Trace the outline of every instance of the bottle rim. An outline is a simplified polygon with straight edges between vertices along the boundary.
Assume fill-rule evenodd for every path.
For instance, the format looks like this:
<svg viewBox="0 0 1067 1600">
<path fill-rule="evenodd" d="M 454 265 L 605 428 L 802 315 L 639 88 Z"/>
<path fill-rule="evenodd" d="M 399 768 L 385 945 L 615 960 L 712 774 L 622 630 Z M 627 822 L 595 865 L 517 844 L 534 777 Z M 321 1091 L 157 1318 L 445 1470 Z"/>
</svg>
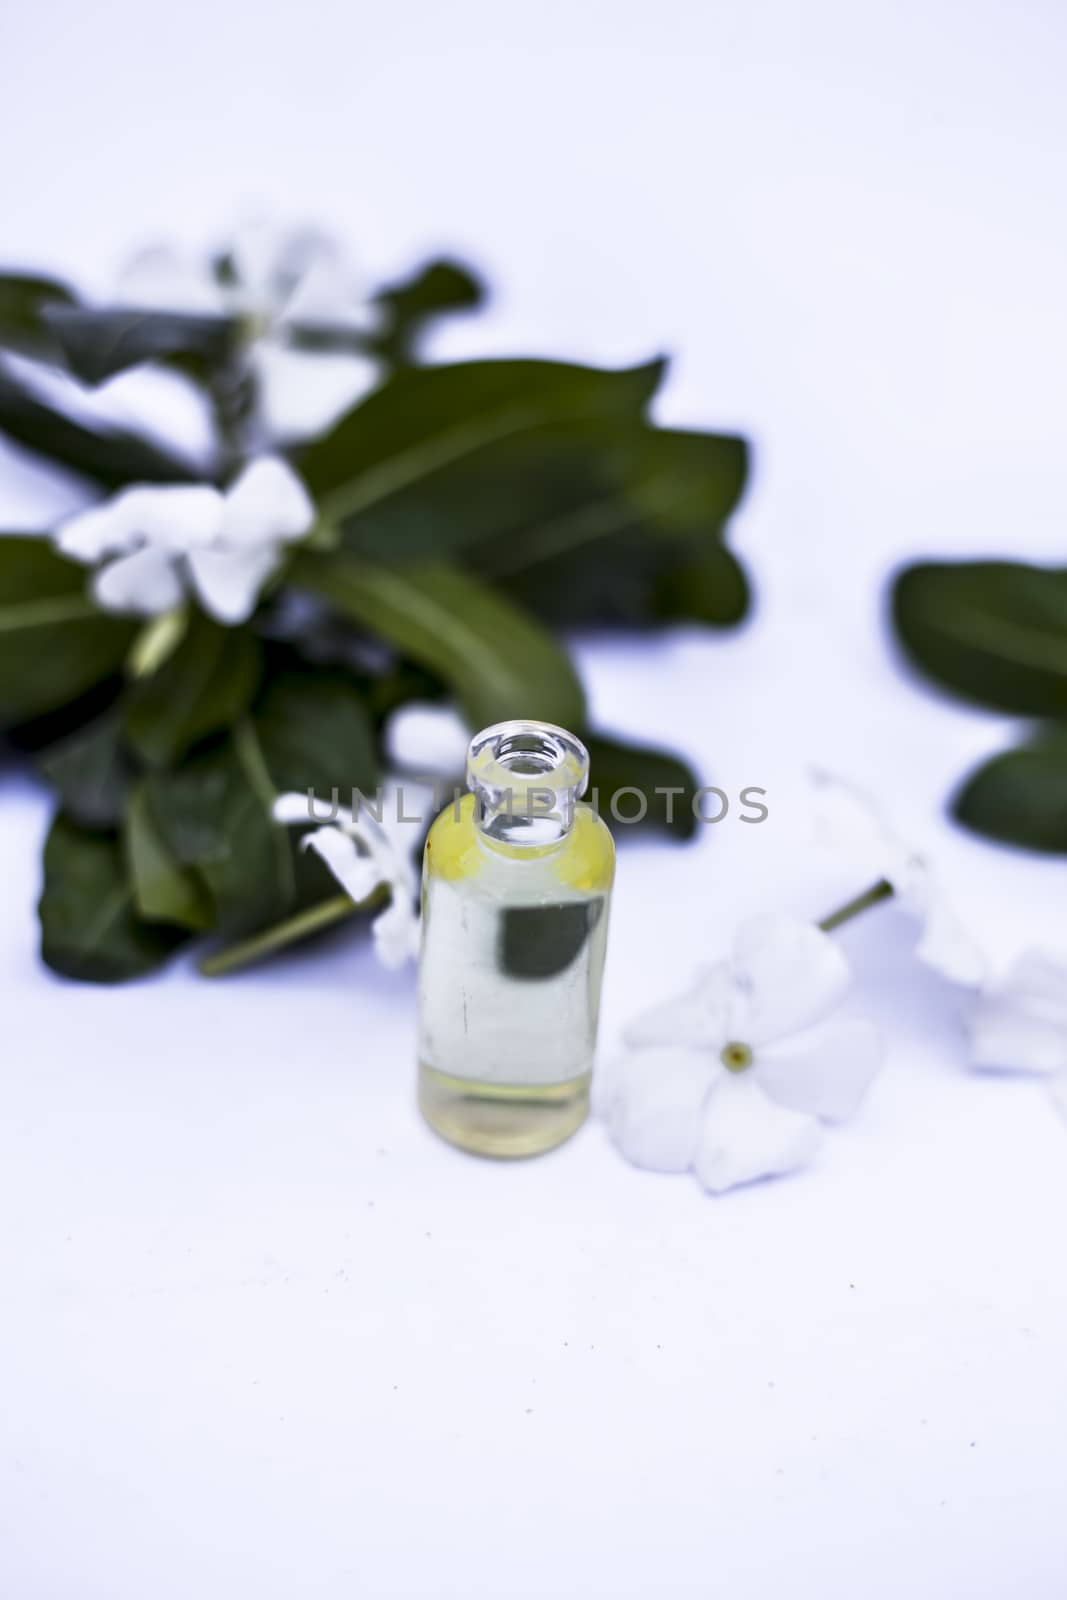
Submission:
<svg viewBox="0 0 1067 1600">
<path fill-rule="evenodd" d="M 518 801 L 532 792 L 550 790 L 561 796 L 569 795 L 572 802 L 583 794 L 588 784 L 590 763 L 588 752 L 581 740 L 562 726 L 531 719 L 512 719 L 491 725 L 473 736 L 468 747 L 466 773 L 468 787 L 497 805 L 506 794 Z"/>
</svg>

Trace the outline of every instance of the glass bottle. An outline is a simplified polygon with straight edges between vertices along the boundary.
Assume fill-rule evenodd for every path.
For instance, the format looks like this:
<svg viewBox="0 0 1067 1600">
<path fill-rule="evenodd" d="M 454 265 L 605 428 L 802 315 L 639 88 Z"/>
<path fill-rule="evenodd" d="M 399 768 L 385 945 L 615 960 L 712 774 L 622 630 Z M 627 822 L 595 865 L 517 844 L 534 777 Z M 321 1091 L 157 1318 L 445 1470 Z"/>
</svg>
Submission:
<svg viewBox="0 0 1067 1600">
<path fill-rule="evenodd" d="M 534 721 L 508 721 L 485 729 L 471 741 L 467 759 L 468 793 L 447 806 L 430 829 L 425 848 L 419 991 L 419 1103 L 425 1119 L 440 1135 L 467 1150 L 494 1156 L 527 1156 L 551 1149 L 577 1130 L 587 1114 L 614 868 L 614 846 L 610 831 L 590 806 L 578 803 L 588 783 L 589 755 L 580 741 L 561 727 Z"/>
</svg>

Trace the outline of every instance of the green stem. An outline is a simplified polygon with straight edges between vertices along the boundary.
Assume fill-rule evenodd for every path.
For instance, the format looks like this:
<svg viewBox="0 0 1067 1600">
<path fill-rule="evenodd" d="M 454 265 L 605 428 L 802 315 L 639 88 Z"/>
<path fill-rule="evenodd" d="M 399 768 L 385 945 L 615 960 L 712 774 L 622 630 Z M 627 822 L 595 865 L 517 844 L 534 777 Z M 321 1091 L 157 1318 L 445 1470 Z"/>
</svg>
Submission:
<svg viewBox="0 0 1067 1600">
<path fill-rule="evenodd" d="M 384 900 L 384 889 L 378 888 L 363 901 L 355 902 L 346 894 L 335 896 L 202 960 L 199 964 L 199 972 L 206 977 L 217 977 L 240 969 L 264 958 L 284 947 L 360 912 L 374 908 Z"/>
<path fill-rule="evenodd" d="M 865 911 L 893 897 L 895 892 L 892 884 L 887 879 L 882 879 L 860 894 L 819 921 L 818 927 L 828 933 L 834 930 Z"/>
</svg>

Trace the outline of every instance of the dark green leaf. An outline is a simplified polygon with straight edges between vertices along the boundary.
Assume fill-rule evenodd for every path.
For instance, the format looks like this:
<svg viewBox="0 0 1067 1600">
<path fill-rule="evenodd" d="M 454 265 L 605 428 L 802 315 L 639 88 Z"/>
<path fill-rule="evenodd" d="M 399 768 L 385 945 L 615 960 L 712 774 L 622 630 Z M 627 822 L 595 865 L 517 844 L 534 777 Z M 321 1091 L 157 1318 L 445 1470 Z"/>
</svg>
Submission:
<svg viewBox="0 0 1067 1600">
<path fill-rule="evenodd" d="M 691 837 L 697 825 L 692 804 L 699 782 L 690 767 L 681 759 L 666 751 L 627 743 L 601 735 L 583 736 L 590 755 L 590 789 L 597 791 L 597 810 L 615 830 L 631 825 L 619 819 L 636 819 L 632 825 L 668 831 L 683 839 Z M 612 800 L 617 795 L 618 818 L 612 811 Z M 619 793 L 625 789 L 637 789 L 640 795 Z M 642 798 L 648 805 L 642 817 Z"/>
<path fill-rule="evenodd" d="M 58 280 L 36 275 L 0 273 L 0 344 L 39 359 L 54 360 L 58 353 L 44 318 L 46 307 L 73 304 L 75 299 L 72 291 Z"/>
<path fill-rule="evenodd" d="M 32 394 L 9 375 L 0 371 L 0 434 L 57 465 L 76 473 L 106 489 L 122 488 L 133 482 L 170 483 L 198 481 L 200 476 L 187 464 L 140 437 L 112 429 L 90 427 L 76 421 Z"/>
<path fill-rule="evenodd" d="M 598 571 L 627 534 L 660 542 L 652 558 L 662 563 L 673 541 L 684 547 L 697 538 L 716 537 L 740 497 L 747 472 L 744 441 L 726 436 L 687 434 L 654 429 L 630 416 L 545 422 L 487 443 L 472 456 L 460 456 L 342 518 L 339 523 L 345 548 L 367 558 L 397 560 L 463 557 L 474 567 L 492 577 L 507 577 L 535 568 L 568 569 L 584 558 Z"/>
<path fill-rule="evenodd" d="M 485 298 L 485 285 L 461 264 L 444 259 L 429 263 L 408 280 L 385 288 L 375 298 L 382 311 L 385 325 L 374 341 L 375 350 L 390 364 L 397 367 L 410 364 L 416 359 L 419 340 L 428 324 L 441 315 L 475 309 Z"/>
<path fill-rule="evenodd" d="M 336 787 L 344 805 L 353 787 L 368 795 L 374 790 L 378 776 L 374 732 L 360 681 L 340 670 L 323 669 L 313 672 L 286 672 L 272 678 L 256 708 L 255 723 L 273 785 L 279 792 L 292 791 L 305 793 L 311 788 L 327 800 Z"/>
<path fill-rule="evenodd" d="M 125 820 L 124 838 L 127 862 L 137 913 L 147 921 L 162 922 L 198 931 L 210 928 L 213 916 L 211 901 L 205 887 L 194 870 L 179 863 L 169 849 L 152 816 L 145 784 L 141 783 L 131 793 Z"/>
<path fill-rule="evenodd" d="M 1003 560 L 950 564 L 927 563 L 911 567 L 897 577 L 893 597 L 894 620 L 906 650 L 917 666 L 941 685 L 972 700 L 1013 713 L 1054 716 L 1067 715 L 1067 568 L 1042 568 Z"/>
<path fill-rule="evenodd" d="M 380 727 L 394 711 L 411 702 L 437 702 L 447 697 L 447 689 L 439 676 L 411 662 L 400 660 L 388 671 L 372 679 L 367 692 L 368 705 L 375 723 Z"/>
<path fill-rule="evenodd" d="M 150 361 L 176 357 L 192 358 L 208 367 L 222 365 L 231 359 L 240 336 L 240 325 L 235 318 L 219 315 L 112 309 L 97 310 L 55 303 L 45 310 L 45 319 L 71 371 L 83 381 L 93 386 L 124 370 Z"/>
<path fill-rule="evenodd" d="M 60 744 L 112 711 L 125 690 L 125 677 L 116 672 L 97 682 L 88 690 L 50 711 L 20 722 L 4 732 L 6 742 L 32 760 L 36 759 L 50 747 Z"/>
<path fill-rule="evenodd" d="M 199 740 L 236 722 L 248 708 L 258 688 L 262 671 L 262 651 L 258 640 L 245 628 L 224 627 L 198 612 L 192 617 L 181 641 L 156 672 L 135 682 L 129 693 L 125 729 L 132 745 L 149 765 L 164 765 L 177 761 Z"/>
<path fill-rule="evenodd" d="M 649 625 L 681 616 L 723 624 L 737 621 L 748 599 L 744 577 L 733 557 L 723 553 L 721 530 L 744 489 L 747 447 L 735 437 L 656 430 L 630 416 L 543 423 L 484 444 L 472 455 L 454 459 L 351 512 L 341 523 L 343 546 L 363 558 L 397 560 L 458 558 L 555 623 Z M 677 584 L 670 581 L 674 570 L 684 568 Z"/>
<path fill-rule="evenodd" d="M 658 386 L 664 371 L 663 362 L 615 372 L 551 362 L 527 360 L 479 362 L 401 371 L 346 415 L 329 434 L 311 446 L 301 458 L 301 471 L 332 523 L 340 527 L 403 491 L 408 492 L 441 469 L 475 456 L 488 445 L 548 423 L 602 417 L 639 417 Z"/>
<path fill-rule="evenodd" d="M 0 535 L 0 722 L 12 723 L 58 708 L 118 669 L 136 632 L 136 623 L 101 612 L 89 597 L 87 569 L 58 555 L 45 539 L 31 536 Z"/>
<path fill-rule="evenodd" d="M 474 528 L 478 542 L 464 546 L 464 558 L 545 619 L 559 626 L 598 624 L 649 626 L 685 616 L 721 624 L 738 620 L 747 599 L 743 576 L 732 557 L 722 554 L 721 529 L 744 489 L 747 453 L 743 440 L 727 436 L 672 432 L 637 424 L 574 426 L 554 438 L 530 436 L 525 460 L 514 450 L 480 486 L 456 484 L 456 520 Z M 674 583 L 672 574 L 688 569 L 689 582 Z M 475 499 L 477 508 L 464 513 L 462 502 Z"/>
<path fill-rule="evenodd" d="M 656 582 L 653 603 L 658 617 L 665 621 L 693 621 L 715 626 L 731 626 L 741 621 L 748 612 L 751 596 L 746 574 L 730 550 L 718 543 L 710 543 L 695 556 L 664 567 Z"/>
<path fill-rule="evenodd" d="M 345 804 L 352 786 L 371 794 L 377 779 L 373 734 L 360 682 L 330 669 L 282 672 L 272 679 L 249 717 L 237 724 L 228 738 L 191 757 L 174 773 L 151 775 L 146 786 L 147 814 L 164 847 L 179 867 L 192 870 L 208 889 L 215 919 L 229 935 L 249 932 L 338 893 L 335 881 L 318 858 L 297 848 L 297 834 L 273 822 L 272 803 L 279 792 L 313 788 L 328 800 L 334 787 Z"/>
<path fill-rule="evenodd" d="M 285 829 L 274 823 L 270 812 L 276 792 L 255 727 L 246 719 L 221 743 L 192 757 L 177 772 L 152 774 L 145 783 L 148 814 L 167 850 L 181 867 L 192 868 L 208 889 L 214 910 L 213 919 L 229 933 L 243 933 L 281 916 L 295 904 L 297 887 L 290 840 Z"/>
<path fill-rule="evenodd" d="M 63 811 L 75 822 L 90 828 L 110 828 L 118 826 L 122 819 L 130 780 L 130 765 L 123 748 L 119 715 L 111 711 L 45 749 L 35 762 L 43 777 L 58 793 Z"/>
<path fill-rule="evenodd" d="M 585 700 L 577 677 L 564 651 L 537 623 L 473 577 L 445 564 L 415 564 L 388 568 L 339 553 L 300 555 L 291 570 L 291 582 L 329 600 L 335 607 L 450 684 L 475 728 L 511 717 L 535 717 L 569 726 L 582 724 Z"/>
<path fill-rule="evenodd" d="M 120 842 L 113 836 L 84 830 L 62 815 L 53 822 L 44 850 L 44 888 L 39 907 L 42 938 L 41 954 L 48 967 L 65 976 L 87 982 L 116 982 L 144 975 L 161 965 L 185 937 L 182 931 L 144 923 L 137 918 Z"/>
<path fill-rule="evenodd" d="M 499 919 L 497 961 L 500 970 L 511 979 L 540 981 L 560 975 L 577 960 L 603 916 L 605 901 L 602 897 L 587 901 L 571 901 L 531 906 L 507 907 Z"/>
<path fill-rule="evenodd" d="M 988 838 L 1042 852 L 1067 855 L 1067 733 L 1056 732 L 993 758 L 971 776 L 953 803 L 955 815 L 965 826 Z"/>
</svg>

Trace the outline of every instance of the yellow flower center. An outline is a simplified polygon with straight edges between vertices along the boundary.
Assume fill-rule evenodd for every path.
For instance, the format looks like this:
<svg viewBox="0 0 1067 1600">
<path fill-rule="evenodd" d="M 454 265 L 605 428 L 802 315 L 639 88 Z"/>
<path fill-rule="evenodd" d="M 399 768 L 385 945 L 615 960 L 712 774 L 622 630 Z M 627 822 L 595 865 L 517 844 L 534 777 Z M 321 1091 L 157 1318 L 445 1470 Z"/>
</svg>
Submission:
<svg viewBox="0 0 1067 1600">
<path fill-rule="evenodd" d="M 745 1070 L 753 1064 L 753 1052 L 747 1044 L 737 1041 L 730 1041 L 723 1047 L 720 1058 L 724 1066 L 731 1072 L 740 1072 Z"/>
</svg>

